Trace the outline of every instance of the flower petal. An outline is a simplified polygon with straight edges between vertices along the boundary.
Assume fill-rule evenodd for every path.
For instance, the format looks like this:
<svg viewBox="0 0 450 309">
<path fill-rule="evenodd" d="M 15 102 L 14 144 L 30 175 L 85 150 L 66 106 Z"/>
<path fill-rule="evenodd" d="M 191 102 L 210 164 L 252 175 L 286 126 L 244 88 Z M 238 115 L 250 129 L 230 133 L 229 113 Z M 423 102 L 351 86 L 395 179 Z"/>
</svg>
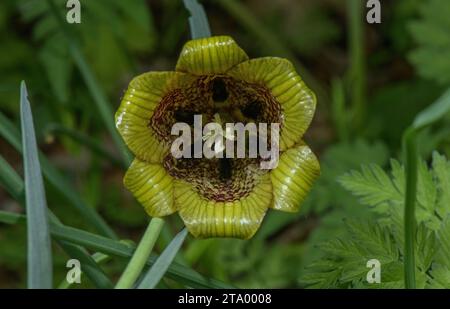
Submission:
<svg viewBox="0 0 450 309">
<path fill-rule="evenodd" d="M 150 72 L 135 77 L 131 82 L 123 98 L 120 106 L 115 115 L 116 126 L 130 150 L 139 158 L 146 161 L 156 163 L 161 162 L 165 154 L 168 150 L 169 146 L 158 140 L 153 131 L 148 125 L 155 109 L 163 98 L 168 92 L 181 86 L 189 80 L 189 77 L 182 73 L 174 72 Z"/>
<path fill-rule="evenodd" d="M 318 160 L 311 150 L 307 145 L 302 144 L 288 150 L 281 155 L 278 167 L 271 171 L 271 176 L 273 188 L 274 200 L 272 208 L 283 211 L 290 212 L 295 212 L 299 210 L 300 206 L 313 184 L 320 174 L 320 168 Z"/>
<path fill-rule="evenodd" d="M 136 159 L 135 159 L 126 173 L 124 179 L 124 184 L 127 189 L 131 191 L 138 201 L 142 204 L 149 215 L 153 217 L 159 217 L 171 214 L 175 211 L 173 193 L 173 179 L 160 164 L 152 164 Z"/>
<path fill-rule="evenodd" d="M 248 60 L 248 56 L 237 44 L 230 36 L 215 36 L 212 37 L 197 39 L 189 41 L 184 45 L 176 66 L 176 71 L 187 72 L 196 75 L 222 74 L 234 66 L 244 61 Z"/>
<path fill-rule="evenodd" d="M 205 199 L 196 192 L 191 184 L 186 182 L 177 180 L 174 185 L 175 204 L 183 221 L 190 232 L 196 237 L 204 238 L 211 237 L 231 237 L 247 239 L 251 238 L 258 229 L 272 200 L 272 188 L 269 174 L 266 174 L 248 196 L 232 202 L 217 202 Z"/>
<path fill-rule="evenodd" d="M 291 62 L 285 59 L 274 57 L 267 57 L 263 58 L 258 58 L 243 62 L 231 69 L 227 74 L 237 79 L 252 83 L 257 83 L 266 86 L 281 106 L 283 115 L 280 138 L 280 149 L 285 150 L 299 142 L 310 124 L 315 111 L 316 102 L 316 98 L 314 94 L 305 84 L 296 72 L 294 67 Z"/>
</svg>

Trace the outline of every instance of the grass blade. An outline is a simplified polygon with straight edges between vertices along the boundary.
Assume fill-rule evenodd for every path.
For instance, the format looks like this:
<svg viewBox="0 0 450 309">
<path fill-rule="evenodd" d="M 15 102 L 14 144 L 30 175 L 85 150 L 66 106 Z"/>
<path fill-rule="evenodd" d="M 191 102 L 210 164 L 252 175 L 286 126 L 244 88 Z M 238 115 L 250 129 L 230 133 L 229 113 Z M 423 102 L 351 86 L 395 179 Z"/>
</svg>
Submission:
<svg viewBox="0 0 450 309">
<path fill-rule="evenodd" d="M 3 223 L 11 225 L 18 223 L 26 218 L 25 216 L 21 214 L 4 211 L 1 211 L 0 209 L 0 222 Z"/>
<path fill-rule="evenodd" d="M 138 287 L 140 289 L 151 289 L 155 287 L 159 282 L 165 274 L 182 245 L 188 233 L 185 227 L 181 232 L 177 234 L 171 242 L 166 248 L 153 265 L 144 277 Z"/>
<path fill-rule="evenodd" d="M 79 194 L 75 192 L 60 171 L 59 171 L 48 161 L 44 155 L 40 153 L 39 157 L 43 173 L 46 180 L 65 196 L 70 205 L 74 207 L 93 228 L 103 235 L 116 239 L 117 238 L 114 232 L 96 212 L 94 209 L 86 205 L 81 199 Z M 22 153 L 23 151 L 20 141 L 20 133 L 13 123 L 0 112 L 0 135 L 4 137 L 18 152 Z"/>
<path fill-rule="evenodd" d="M 92 278 L 98 278 L 97 281 L 92 282 L 99 288 L 112 288 L 113 286 L 112 282 L 109 279 L 103 272 L 99 266 L 101 264 L 111 259 L 111 257 L 102 253 L 97 252 L 91 255 L 88 254 L 85 249 L 78 246 L 73 245 L 68 242 L 64 242 L 60 242 L 65 245 L 69 245 L 81 250 L 84 256 L 80 257 L 80 262 L 83 266 L 82 273 L 86 273 L 86 274 L 92 281 Z M 59 284 L 58 289 L 67 289 L 74 283 L 70 283 L 66 280 L 64 280 Z M 76 253 L 73 254 L 74 258 Z"/>
<path fill-rule="evenodd" d="M 416 129 L 420 129 L 427 126 L 431 125 L 446 115 L 450 112 L 450 89 L 448 89 L 437 101 L 421 112 L 417 115 L 412 126 Z"/>
<path fill-rule="evenodd" d="M 50 227 L 51 234 L 55 239 L 65 241 L 93 250 L 101 252 L 105 254 L 128 258 L 131 258 L 135 249 L 134 246 L 98 235 L 74 228 L 51 222 Z M 167 272 L 167 277 L 172 279 L 189 287 L 196 288 L 202 288 L 229 289 L 234 287 L 230 285 L 214 279 L 204 277 L 195 271 L 181 264 L 174 262 L 170 266 Z M 146 266 L 152 266 L 156 261 L 159 256 L 153 255 L 147 261 Z M 0 218 L 0 222 L 8 223 L 11 220 L 2 221 L 1 218 L 17 217 L 16 213 L 11 216 L 4 214 Z M 27 217 L 20 215 L 18 217 L 19 222 Z"/>
<path fill-rule="evenodd" d="M 191 15 L 191 17 L 189 17 L 189 21 L 192 39 L 196 39 L 201 38 L 210 37 L 211 33 L 207 17 L 204 9 L 202 5 L 197 2 L 197 0 L 183 0 L 184 5 Z"/>
<path fill-rule="evenodd" d="M 47 205 L 38 154 L 31 109 L 28 98 L 25 82 L 22 81 L 20 101 L 23 154 L 24 171 L 25 179 L 25 197 L 27 217 L 27 228 L 28 270 L 27 274 L 28 278 L 28 288 L 52 288 L 53 273 L 52 266 L 52 257 L 50 235 L 49 231 Z"/>
<path fill-rule="evenodd" d="M 135 248 L 122 242 L 117 241 L 74 228 L 65 226 L 57 226 L 51 225 L 51 231 L 53 236 L 58 239 L 68 241 L 90 249 L 112 255 L 129 258 L 133 255 Z M 204 277 L 193 270 L 182 265 L 174 262 L 170 266 L 167 272 L 167 276 L 172 279 L 193 288 L 234 288 L 229 285 L 214 279 L 209 279 Z M 147 261 L 147 265 L 152 266 L 156 261 L 158 256 L 152 255 Z"/>
<path fill-rule="evenodd" d="M 103 271 L 99 266 L 97 261 L 92 257 L 91 257 L 86 250 L 78 246 L 65 241 L 59 241 L 59 243 L 63 248 L 64 251 L 72 258 L 79 260 L 82 267 L 82 273 L 85 273 L 94 284 L 98 288 L 105 289 L 109 289 L 113 288 L 113 284 L 107 275 Z M 69 287 L 70 284 L 65 281 Z"/>
<path fill-rule="evenodd" d="M 98 265 L 94 264 L 89 254 L 82 248 L 76 245 L 70 243 L 57 240 L 58 245 L 72 258 L 78 259 L 83 265 L 83 271 L 96 287 L 101 288 L 108 288 L 112 287 L 112 284 L 107 276 L 106 276 Z M 4 186 L 7 191 L 21 204 L 25 204 L 24 199 L 23 188 L 24 186 L 23 181 L 13 168 L 8 164 L 0 154 L 0 175 L 7 175 L 15 181 L 6 181 L 0 176 L 0 185 Z M 8 224 L 15 224 L 26 220 L 26 216 L 20 214 L 2 211 L 0 211 L 0 222 Z M 51 210 L 49 210 L 50 216 L 50 225 L 55 224 L 61 224 L 57 217 L 52 214 Z"/>
</svg>

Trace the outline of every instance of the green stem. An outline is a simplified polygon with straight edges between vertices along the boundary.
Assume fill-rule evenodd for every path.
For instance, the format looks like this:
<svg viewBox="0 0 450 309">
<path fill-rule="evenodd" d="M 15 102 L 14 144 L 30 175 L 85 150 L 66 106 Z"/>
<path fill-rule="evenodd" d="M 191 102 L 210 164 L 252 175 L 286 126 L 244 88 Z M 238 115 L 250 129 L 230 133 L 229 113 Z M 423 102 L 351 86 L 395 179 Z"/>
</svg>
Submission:
<svg viewBox="0 0 450 309">
<path fill-rule="evenodd" d="M 336 129 L 339 139 L 343 142 L 348 142 L 349 138 L 349 120 L 347 116 L 346 108 L 345 103 L 345 94 L 344 85 L 341 79 L 335 78 L 332 82 L 332 113 L 334 125 Z"/>
<path fill-rule="evenodd" d="M 406 153 L 406 187 L 405 198 L 404 221 L 405 242 L 404 249 L 405 254 L 404 259 L 405 287 L 409 289 L 413 289 L 416 287 L 415 278 L 415 263 L 414 244 L 416 224 L 415 215 L 415 207 L 417 186 L 418 170 L 417 172 L 418 164 L 418 153 L 416 139 L 417 131 L 413 129 L 408 129 L 405 134 L 404 138 L 404 142 Z"/>
<path fill-rule="evenodd" d="M 130 261 L 118 282 L 115 287 L 117 289 L 124 289 L 131 288 L 134 284 L 142 271 L 149 257 L 151 252 L 163 226 L 164 220 L 160 218 L 153 218 L 150 222 L 143 236 Z"/>
<path fill-rule="evenodd" d="M 359 129 L 363 125 L 366 114 L 366 68 L 364 50 L 364 35 L 363 31 L 364 27 L 363 10 L 363 1 L 359 0 L 347 0 L 348 9 L 349 37 L 350 60 L 351 64 L 349 75 L 349 80 L 352 93 L 351 94 L 356 129 Z"/>
</svg>

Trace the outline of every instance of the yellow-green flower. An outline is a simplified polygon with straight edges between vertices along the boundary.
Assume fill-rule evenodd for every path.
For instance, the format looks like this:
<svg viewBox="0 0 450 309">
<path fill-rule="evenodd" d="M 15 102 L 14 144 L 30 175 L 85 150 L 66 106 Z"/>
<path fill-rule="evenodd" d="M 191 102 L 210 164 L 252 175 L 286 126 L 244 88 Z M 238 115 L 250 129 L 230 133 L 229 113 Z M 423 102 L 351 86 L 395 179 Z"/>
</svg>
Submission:
<svg viewBox="0 0 450 309">
<path fill-rule="evenodd" d="M 251 238 L 259 227 L 268 208 L 291 212 L 297 211 L 320 171 L 319 163 L 309 147 L 301 140 L 314 115 L 316 100 L 314 94 L 304 83 L 288 60 L 274 57 L 259 58 L 250 60 L 244 51 L 227 35 L 188 41 L 183 48 L 174 72 L 151 72 L 140 75 L 132 80 L 116 114 L 116 125 L 126 143 L 136 157 L 125 176 L 124 183 L 152 217 L 162 217 L 178 212 L 190 232 L 197 237 L 226 237 Z M 230 122 L 280 123 L 280 157 L 278 166 L 272 170 L 261 170 L 257 159 L 205 159 L 176 159 L 171 155 L 170 146 L 176 136 L 171 135 L 172 125 L 177 122 L 191 123 L 194 114 L 201 114 L 204 123 L 213 121 L 219 110 L 223 119 Z"/>
</svg>

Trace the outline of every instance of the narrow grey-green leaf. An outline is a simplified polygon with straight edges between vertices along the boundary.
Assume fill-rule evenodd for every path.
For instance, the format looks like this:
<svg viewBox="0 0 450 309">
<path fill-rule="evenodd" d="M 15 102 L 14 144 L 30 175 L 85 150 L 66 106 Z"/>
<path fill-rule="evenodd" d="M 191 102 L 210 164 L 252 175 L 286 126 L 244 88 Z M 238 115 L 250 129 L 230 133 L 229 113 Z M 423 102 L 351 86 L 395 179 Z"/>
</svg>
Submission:
<svg viewBox="0 0 450 309">
<path fill-rule="evenodd" d="M 0 209 L 0 222 L 3 223 L 12 225 L 17 223 L 26 218 L 25 217 L 25 216 L 21 214 L 4 211 L 1 211 Z"/>
<path fill-rule="evenodd" d="M 74 245 L 68 242 L 57 240 L 57 242 L 66 253 L 72 258 L 79 259 L 83 265 L 83 270 L 96 287 L 101 288 L 108 288 L 112 287 L 112 284 L 99 266 L 95 264 L 90 256 L 85 250 L 84 248 Z M 0 155 L 0 185 L 4 186 L 7 191 L 21 204 L 25 204 L 23 191 L 24 187 L 23 181 L 13 168 L 8 164 L 4 158 Z M 26 218 L 24 215 L 10 212 L 0 211 L 0 223 L 13 224 L 25 222 Z M 52 233 L 51 228 L 52 224 L 61 224 L 57 217 L 52 214 L 51 210 L 49 210 L 50 218 L 50 232 Z M 1 177 L 4 175 L 8 177 Z"/>
<path fill-rule="evenodd" d="M 162 253 L 144 277 L 138 287 L 140 289 L 151 289 L 155 287 L 159 282 L 166 272 L 173 261 L 177 253 L 181 247 L 187 235 L 187 230 L 185 227 L 182 231 L 177 234 L 171 242 Z"/>
<path fill-rule="evenodd" d="M 189 22 L 191 33 L 192 39 L 194 39 L 209 37 L 211 36 L 211 32 L 209 26 L 208 20 L 206 14 L 202 5 L 197 2 L 197 0 L 183 0 L 184 5 L 191 15 L 189 18 Z"/>
<path fill-rule="evenodd" d="M 52 235 L 55 239 L 65 241 L 85 247 L 92 250 L 99 251 L 106 254 L 127 258 L 131 258 L 135 248 L 121 241 L 121 242 L 98 235 L 74 228 L 51 222 L 50 226 Z M 167 276 L 173 280 L 192 288 L 204 288 L 227 289 L 234 288 L 233 286 L 211 278 L 207 278 L 198 273 L 194 270 L 176 262 L 173 262 L 170 266 L 167 272 Z M 147 262 L 147 266 L 153 266 L 159 256 L 151 255 Z M 20 216 L 19 222 L 26 217 Z M 8 223 L 11 221 L 7 219 L 4 223 Z"/>
<path fill-rule="evenodd" d="M 74 191 L 70 184 L 59 170 L 54 167 L 41 152 L 40 155 L 40 161 L 46 180 L 65 196 L 70 205 L 74 207 L 83 217 L 93 227 L 103 235 L 116 239 L 117 238 L 114 232 L 106 223 L 100 215 L 92 208 L 85 204 L 78 193 Z M 20 133 L 13 123 L 0 112 L 0 135 L 18 151 L 18 152 L 23 153 L 22 146 L 20 142 Z"/>
<path fill-rule="evenodd" d="M 32 115 L 25 82 L 22 81 L 21 88 L 20 102 L 24 172 L 25 177 L 25 194 L 27 219 L 27 255 L 28 267 L 27 271 L 28 283 L 28 288 L 52 288 L 52 281 L 53 277 L 51 244 L 49 231 L 47 206 L 43 181 L 41 171 L 34 128 Z"/>
<path fill-rule="evenodd" d="M 415 119 L 412 125 L 414 129 L 420 129 L 430 125 L 437 121 L 450 112 L 450 89 L 448 89 L 438 100 L 418 114 Z"/>
</svg>

